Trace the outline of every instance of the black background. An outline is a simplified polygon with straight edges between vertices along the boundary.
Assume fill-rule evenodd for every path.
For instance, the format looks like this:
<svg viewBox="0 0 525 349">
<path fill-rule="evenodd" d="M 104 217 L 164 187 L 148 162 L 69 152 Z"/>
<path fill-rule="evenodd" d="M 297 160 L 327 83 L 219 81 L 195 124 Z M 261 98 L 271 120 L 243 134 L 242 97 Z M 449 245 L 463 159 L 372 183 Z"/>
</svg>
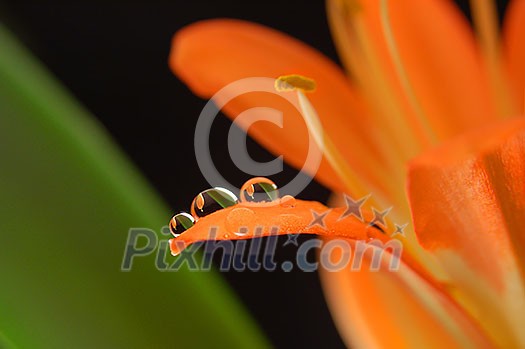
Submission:
<svg viewBox="0 0 525 349">
<path fill-rule="evenodd" d="M 193 151 L 193 135 L 196 119 L 206 102 L 194 96 L 168 69 L 167 60 L 172 34 L 185 25 L 201 19 L 221 17 L 239 18 L 261 23 L 288 33 L 317 48 L 336 61 L 337 57 L 330 37 L 323 1 L 211 1 L 159 1 L 109 2 L 83 1 L 0 1 L 0 18 L 100 121 L 174 211 L 186 210 L 195 194 L 208 187 L 197 166 Z M 326 307 L 317 274 L 294 271 L 287 273 L 279 270 L 272 272 L 229 272 L 224 275 L 274 345 L 278 347 L 302 346 L 307 347 L 343 347 Z M 225 118 L 219 118 L 214 122 L 211 142 L 213 154 L 221 172 L 231 183 L 241 183 L 249 177 L 236 170 L 228 155 L 226 136 L 231 123 Z M 325 201 L 329 192 L 314 182 L 299 197 Z M 253 142 L 249 142 L 250 153 L 256 160 L 267 161 L 273 157 Z M 278 249 L 277 261 L 289 260 L 295 256 L 293 246 Z M 277 183 L 286 183 L 297 172 L 287 167 L 285 172 L 273 178 Z M 458 4 L 466 11 L 466 0 Z M 500 9 L 504 8 L 504 2 L 500 2 Z"/>
</svg>

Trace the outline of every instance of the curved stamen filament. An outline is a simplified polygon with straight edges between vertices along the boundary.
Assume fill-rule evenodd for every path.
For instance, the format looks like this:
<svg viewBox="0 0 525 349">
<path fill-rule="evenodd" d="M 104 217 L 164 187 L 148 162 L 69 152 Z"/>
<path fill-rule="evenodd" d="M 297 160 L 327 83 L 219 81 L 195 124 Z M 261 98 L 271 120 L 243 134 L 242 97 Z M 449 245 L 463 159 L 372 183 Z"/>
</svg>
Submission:
<svg viewBox="0 0 525 349">
<path fill-rule="evenodd" d="M 303 92 L 312 92 L 316 82 L 308 78 L 298 75 L 288 75 L 277 78 L 275 82 L 275 89 L 278 91 L 296 91 L 297 93 L 302 116 L 306 122 L 309 132 L 347 189 L 349 194 L 350 193 L 358 197 L 366 196 L 372 190 L 378 192 L 385 207 L 389 199 L 388 190 L 383 185 L 387 186 L 392 183 L 386 175 L 385 167 L 368 151 L 368 147 L 363 144 L 357 137 L 352 140 L 353 145 L 356 149 L 360 149 L 360 157 L 366 159 L 366 164 L 368 172 L 375 177 L 371 180 L 367 180 L 366 176 L 356 174 L 350 167 L 342 154 L 338 151 L 337 147 L 329 136 L 324 131 L 316 110 L 315 109 Z M 372 184 L 374 183 L 380 183 L 382 187 Z"/>
<path fill-rule="evenodd" d="M 397 167 L 394 163 L 393 168 L 399 171 L 399 164 L 414 156 L 428 143 L 421 137 L 421 133 L 411 121 L 407 119 L 407 114 L 397 97 L 395 91 L 388 79 L 383 65 L 373 44 L 363 19 L 363 15 L 359 9 L 351 11 L 344 10 L 349 6 L 347 1 L 343 1 L 342 4 L 335 4 L 334 1 L 328 1 L 328 11 L 333 14 L 329 17 L 333 22 L 334 36 L 338 38 L 339 46 L 345 63 L 348 63 L 348 69 L 361 86 L 371 105 L 376 109 L 375 115 L 375 121 L 383 134 L 383 138 L 390 140 L 389 144 L 381 147 L 389 159 L 396 159 Z"/>
<path fill-rule="evenodd" d="M 388 51 L 394 66 L 396 74 L 407 98 L 409 104 L 414 113 L 415 117 L 412 122 L 419 130 L 418 134 L 425 135 L 422 138 L 422 142 L 426 142 L 426 145 L 436 144 L 437 138 L 425 115 L 421 105 L 416 96 L 405 69 L 398 51 L 396 42 L 393 34 L 388 11 L 388 0 L 381 0 L 380 9 L 381 21 L 383 32 L 386 42 Z"/>
<path fill-rule="evenodd" d="M 360 9 L 357 5 L 353 6 L 344 0 L 337 4 L 335 1 L 327 1 L 327 10 L 331 24 L 332 34 L 337 40 L 339 52 L 346 69 L 360 87 L 373 108 L 371 115 L 378 126 L 376 132 L 370 136 L 378 145 L 378 149 L 382 152 L 382 156 L 385 160 L 390 172 L 395 174 L 400 181 L 406 175 L 398 165 L 406 160 L 406 151 L 399 145 L 397 140 L 393 142 L 392 130 L 381 125 L 384 113 L 392 113 L 390 96 L 384 96 L 378 87 L 377 79 L 373 79 L 368 72 L 368 64 L 354 29 L 347 24 L 346 17 L 355 15 Z"/>
<path fill-rule="evenodd" d="M 476 27 L 478 36 L 488 70 L 490 81 L 496 104 L 497 109 L 501 118 L 512 116 L 517 112 L 516 108 L 510 99 L 509 87 L 504 75 L 501 63 L 501 50 L 499 36 L 497 13 L 494 1 L 488 0 L 470 0 L 474 23 Z"/>
<path fill-rule="evenodd" d="M 315 109 L 300 88 L 297 92 L 304 117 L 307 124 L 308 128 L 315 140 L 322 149 L 325 156 L 350 192 L 354 195 L 360 197 L 369 194 L 370 190 L 374 191 L 374 197 L 370 199 L 373 206 L 380 207 L 386 207 L 388 202 L 388 194 L 380 190 L 371 183 L 358 176 L 349 166 L 328 135 L 324 133 Z M 405 238 L 399 238 L 403 243 L 408 253 L 421 263 L 427 270 L 431 270 L 433 274 L 440 280 L 445 280 L 447 277 L 439 266 L 428 255 L 421 247 L 418 243 L 415 233 L 412 229 L 407 229 L 407 233 Z M 399 201 L 398 212 L 393 214 L 398 221 L 407 221 L 406 211 L 402 209 L 406 206 L 406 201 Z M 392 194 L 397 198 L 404 194 L 398 190 L 403 188 L 388 180 L 388 183 Z"/>
<path fill-rule="evenodd" d="M 298 97 L 302 112 L 309 130 L 317 144 L 322 149 L 323 153 L 344 184 L 348 191 L 357 197 L 361 197 L 369 194 L 369 190 L 373 188 L 380 195 L 376 196 L 376 200 L 386 204 L 385 196 L 382 190 L 378 190 L 372 183 L 368 182 L 364 186 L 363 180 L 356 175 L 350 168 L 329 136 L 324 132 L 316 111 L 302 91 L 297 90 Z"/>
</svg>

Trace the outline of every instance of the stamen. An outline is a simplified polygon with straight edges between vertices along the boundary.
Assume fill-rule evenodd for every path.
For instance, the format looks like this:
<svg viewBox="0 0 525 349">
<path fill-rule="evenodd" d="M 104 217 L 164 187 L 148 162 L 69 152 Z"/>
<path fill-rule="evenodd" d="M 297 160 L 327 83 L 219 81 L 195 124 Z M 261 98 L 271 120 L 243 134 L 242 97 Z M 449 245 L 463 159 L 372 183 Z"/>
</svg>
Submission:
<svg viewBox="0 0 525 349">
<path fill-rule="evenodd" d="M 411 108 L 413 111 L 416 118 L 411 118 L 413 124 L 420 130 L 415 133 L 422 136 L 420 141 L 424 142 L 426 146 L 437 143 L 437 138 L 431 127 L 417 98 L 414 91 L 402 62 L 393 33 L 388 12 L 388 0 L 381 0 L 380 11 L 382 27 L 386 42 L 388 51 L 393 63 L 395 70 L 397 76 L 403 89 Z"/>
<path fill-rule="evenodd" d="M 387 201 L 385 199 L 385 194 L 368 181 L 364 186 L 363 179 L 358 176 L 351 169 L 348 164 L 331 139 L 323 130 L 322 126 L 316 111 L 308 99 L 301 90 L 297 90 L 299 101 L 307 126 L 318 146 L 322 149 L 323 153 L 350 193 L 358 197 L 368 195 L 371 188 L 376 192 L 375 198 L 384 205 Z"/>
<path fill-rule="evenodd" d="M 378 207 L 386 207 L 388 202 L 389 193 L 397 198 L 404 198 L 404 193 L 395 190 L 401 188 L 396 182 L 387 180 L 390 192 L 385 192 L 363 177 L 358 175 L 352 170 L 331 139 L 323 130 L 320 120 L 316 111 L 308 99 L 300 88 L 294 88 L 297 94 L 304 118 L 308 128 L 316 142 L 323 151 L 323 153 L 343 183 L 354 196 L 359 197 L 367 195 L 372 191 L 375 194 L 369 199 L 371 205 Z M 435 262 L 421 247 L 418 243 L 414 231 L 408 228 L 406 237 L 398 237 L 402 242 L 407 253 L 420 262 L 426 270 L 432 271 L 432 274 L 440 280 L 446 280 L 446 276 L 439 266 Z M 399 206 L 394 219 L 397 221 L 406 221 L 406 212 L 408 212 L 408 208 L 406 208 L 406 200 L 398 200 Z M 277 81 L 282 79 L 278 78 L 275 84 L 277 90 L 278 86 Z M 289 86 L 287 91 L 290 91 Z"/>
<path fill-rule="evenodd" d="M 362 19 L 357 15 L 354 22 L 358 43 L 362 48 L 365 59 L 369 62 L 371 72 L 370 77 L 375 83 L 374 89 L 379 92 L 380 96 L 385 103 L 381 115 L 379 122 L 384 124 L 385 128 L 389 129 L 391 136 L 396 144 L 401 147 L 405 160 L 411 158 L 415 154 L 419 152 L 424 145 L 418 137 L 417 131 L 413 130 L 413 125 L 405 119 L 406 114 L 397 99 L 396 101 L 394 90 L 387 79 L 385 70 L 370 39 Z"/>
<path fill-rule="evenodd" d="M 354 14 L 362 10 L 362 6 L 361 5 L 358 1 L 354 0 L 347 0 L 349 1 L 342 0 L 338 0 L 338 5 L 347 16 L 350 15 Z"/>
<path fill-rule="evenodd" d="M 393 195 L 397 186 L 394 186 L 391 180 L 391 176 L 385 168 L 383 164 L 377 161 L 376 157 L 367 151 L 368 147 L 361 142 L 358 138 L 353 138 L 353 146 L 361 151 L 360 156 L 365 159 L 368 173 L 373 174 L 374 178 L 369 182 L 381 183 L 382 189 L 375 186 L 379 191 L 384 192 L 385 198 L 388 198 L 388 194 Z M 289 75 L 278 77 L 275 82 L 275 87 L 277 91 L 292 91 L 305 92 L 304 86 L 315 86 L 315 80 L 299 75 Z M 319 133 L 322 127 L 314 108 L 310 103 L 306 97 L 304 97 L 309 106 L 308 110 L 304 110 L 304 104 L 300 103 L 303 110 L 303 116 L 312 135 Z M 347 163 L 343 156 L 338 152 L 340 162 Z M 315 117 L 308 117 L 307 114 L 311 111 L 315 112 Z M 336 145 L 329 141 L 334 150 Z M 368 185 L 369 192 L 371 185 Z M 355 193 L 352 188 L 352 193 Z M 323 137 L 326 139 L 326 135 Z M 318 140 L 323 138 L 318 138 Z"/>
<path fill-rule="evenodd" d="M 347 188 L 354 196 L 359 197 L 367 195 L 373 190 L 374 194 L 370 199 L 370 204 L 379 207 L 386 207 L 388 202 L 386 193 L 375 186 L 364 178 L 360 177 L 352 170 L 331 139 L 323 130 L 320 120 L 315 109 L 302 91 L 296 90 L 303 115 L 308 128 L 316 142 L 323 151 L 323 153 Z M 428 270 L 432 270 L 433 274 L 444 280 L 445 276 L 438 265 L 428 256 L 418 243 L 413 229 L 407 229 L 407 236 L 397 238 L 402 241 L 406 251 L 422 264 Z M 395 220 L 402 221 L 406 220 L 405 211 L 402 209 L 395 213 Z M 406 205 L 406 200 L 398 202 Z M 402 196 L 402 193 L 395 193 Z M 401 209 L 404 205 L 399 207 Z"/>
<path fill-rule="evenodd" d="M 342 59 L 342 62 L 347 72 L 355 78 L 356 82 L 360 84 L 365 92 L 372 90 L 369 86 L 371 81 L 359 73 L 364 71 L 355 68 L 366 65 L 365 63 L 356 40 L 354 33 L 347 29 L 342 18 L 351 16 L 354 13 L 348 9 L 350 5 L 344 0 L 336 0 L 332 1 L 327 1 L 327 10 L 331 24 L 332 36 L 336 38 L 336 42 L 341 43 L 338 47 L 339 53 Z M 385 165 L 388 172 L 393 173 L 400 179 L 405 175 L 399 173 L 399 168 L 396 164 L 403 160 L 398 151 L 389 144 L 389 137 L 380 127 L 377 133 L 370 135 L 374 142 L 378 144 L 378 150 L 382 152 L 382 156 L 385 160 Z M 378 108 L 375 103 L 373 105 L 376 112 Z M 337 13 L 342 13 L 343 17 L 338 16 Z"/>
<path fill-rule="evenodd" d="M 488 0 L 470 0 L 473 18 L 489 74 L 492 89 L 500 117 L 504 118 L 512 116 L 516 113 L 517 109 L 510 97 L 509 86 L 505 78 L 501 62 L 501 48 L 499 36 L 497 12 L 494 1 Z"/>
<path fill-rule="evenodd" d="M 407 123 L 401 106 L 395 97 L 395 92 L 386 79 L 384 69 L 371 42 L 363 22 L 361 12 L 347 13 L 336 0 L 327 1 L 327 9 L 332 26 L 333 34 L 337 40 L 339 49 L 347 70 L 355 79 L 374 110 L 371 114 L 374 118 L 374 122 L 378 125 L 376 137 L 372 136 L 383 154 L 383 158 L 387 161 L 388 171 L 395 176 L 399 185 L 405 176 L 404 168 L 399 165 L 414 156 L 419 151 L 422 144 L 415 136 L 414 132 L 409 132 L 412 125 Z M 404 200 L 404 196 L 396 199 Z"/>
<path fill-rule="evenodd" d="M 304 86 L 315 86 L 315 81 L 307 77 L 296 75 L 289 75 L 277 78 L 275 82 L 275 87 L 277 91 L 297 91 L 302 113 L 308 128 L 319 147 L 321 147 L 326 157 L 349 191 L 355 195 L 360 196 L 367 195 L 371 187 L 380 192 L 384 192 L 367 181 L 367 185 L 363 185 L 361 177 L 351 170 L 343 156 L 342 156 L 333 142 L 322 130 L 322 125 L 314 108 L 304 94 Z M 374 162 L 370 156 L 369 166 L 371 164 L 373 173 L 382 173 L 382 169 L 378 167 L 374 167 Z M 367 147 L 357 147 L 364 150 Z M 382 194 L 386 199 L 388 195 Z"/>
<path fill-rule="evenodd" d="M 290 84 L 286 85 L 284 90 L 281 85 L 286 84 L 286 77 L 279 77 L 275 83 L 276 89 L 283 91 L 290 91 L 296 90 L 303 116 L 309 130 L 315 141 L 322 150 L 327 159 L 347 189 L 349 193 L 359 197 L 366 195 L 373 191 L 375 197 L 380 202 L 380 206 L 387 206 L 391 198 L 400 198 L 405 196 L 401 186 L 395 184 L 391 176 L 381 163 L 377 162 L 373 155 L 367 153 L 367 147 L 356 138 L 352 141 L 356 149 L 361 149 L 360 157 L 367 159 L 366 164 L 368 167 L 368 171 L 374 177 L 360 175 L 352 170 L 344 156 L 339 151 L 336 146 L 330 138 L 324 131 L 316 110 L 300 88 L 295 88 Z M 301 79 L 314 81 L 302 76 Z"/>
<path fill-rule="evenodd" d="M 296 74 L 281 76 L 275 80 L 275 89 L 280 92 L 292 91 L 297 89 L 301 90 L 305 92 L 313 92 L 316 88 L 316 84 L 315 80 Z"/>
</svg>

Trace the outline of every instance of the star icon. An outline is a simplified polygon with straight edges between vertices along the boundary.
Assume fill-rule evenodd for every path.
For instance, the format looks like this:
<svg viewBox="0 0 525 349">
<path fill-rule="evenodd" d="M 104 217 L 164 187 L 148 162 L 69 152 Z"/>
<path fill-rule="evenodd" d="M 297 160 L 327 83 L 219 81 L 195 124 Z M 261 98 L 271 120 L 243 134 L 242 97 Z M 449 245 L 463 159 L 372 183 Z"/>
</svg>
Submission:
<svg viewBox="0 0 525 349">
<path fill-rule="evenodd" d="M 399 234 L 403 236 L 404 237 L 406 236 L 404 230 L 408 225 L 408 223 L 407 223 L 403 225 L 394 224 L 394 225 L 396 229 L 391 235 L 392 237 Z"/>
<path fill-rule="evenodd" d="M 372 208 L 372 209 L 374 216 L 373 220 L 369 223 L 370 226 L 378 224 L 386 228 L 385 217 L 391 211 L 392 207 L 389 208 L 381 212 L 374 208 Z"/>
<path fill-rule="evenodd" d="M 295 246 L 298 246 L 298 242 L 297 239 L 299 235 L 300 234 L 288 234 L 287 236 L 287 240 L 283 245 L 283 247 L 288 245 L 291 244 Z"/>
<path fill-rule="evenodd" d="M 327 211 L 323 213 L 319 213 L 313 210 L 311 210 L 312 215 L 313 219 L 307 227 L 308 229 L 317 225 L 321 227 L 322 228 L 326 229 L 326 224 L 324 221 L 325 217 L 327 216 L 330 211 L 331 210 L 327 210 Z"/>
<path fill-rule="evenodd" d="M 345 211 L 340 217 L 338 220 L 339 221 L 344 219 L 351 215 L 353 215 L 360 220 L 363 221 L 363 218 L 361 208 L 365 202 L 370 196 L 370 194 L 366 196 L 365 196 L 358 200 L 354 200 L 349 196 L 345 194 L 344 193 L 344 198 L 346 206 L 346 210 Z"/>
</svg>

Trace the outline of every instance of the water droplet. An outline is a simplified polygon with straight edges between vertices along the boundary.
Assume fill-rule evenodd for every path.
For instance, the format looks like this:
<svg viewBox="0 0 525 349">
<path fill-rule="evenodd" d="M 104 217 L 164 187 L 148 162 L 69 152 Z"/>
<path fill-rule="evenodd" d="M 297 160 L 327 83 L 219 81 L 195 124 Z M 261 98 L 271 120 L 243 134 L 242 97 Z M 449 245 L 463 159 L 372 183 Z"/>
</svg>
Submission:
<svg viewBox="0 0 525 349">
<path fill-rule="evenodd" d="M 255 216 L 255 213 L 251 209 L 240 207 L 232 210 L 227 216 L 225 221 L 226 229 L 231 232 L 238 236 L 243 236 L 248 235 L 249 231 L 246 226 L 248 223 L 248 226 Z"/>
<path fill-rule="evenodd" d="M 226 189 L 218 187 L 206 190 L 198 194 L 193 201 L 191 205 L 191 212 L 193 216 L 196 220 L 224 208 L 232 206 L 238 203 L 238 199 L 233 193 Z"/>
<path fill-rule="evenodd" d="M 175 237 L 179 236 L 188 229 L 192 227 L 195 221 L 193 217 L 189 214 L 185 212 L 181 212 L 174 215 L 171 219 L 169 223 L 169 227 L 171 234 Z"/>
<path fill-rule="evenodd" d="M 262 177 L 257 177 L 249 180 L 241 187 L 240 194 L 240 198 L 241 202 L 271 202 L 279 198 L 279 192 L 276 184 L 270 180 L 266 178 Z"/>
<path fill-rule="evenodd" d="M 295 207 L 296 203 L 296 199 L 293 196 L 289 195 L 285 195 L 280 199 L 280 203 L 281 207 L 287 208 L 291 208 Z"/>
</svg>

